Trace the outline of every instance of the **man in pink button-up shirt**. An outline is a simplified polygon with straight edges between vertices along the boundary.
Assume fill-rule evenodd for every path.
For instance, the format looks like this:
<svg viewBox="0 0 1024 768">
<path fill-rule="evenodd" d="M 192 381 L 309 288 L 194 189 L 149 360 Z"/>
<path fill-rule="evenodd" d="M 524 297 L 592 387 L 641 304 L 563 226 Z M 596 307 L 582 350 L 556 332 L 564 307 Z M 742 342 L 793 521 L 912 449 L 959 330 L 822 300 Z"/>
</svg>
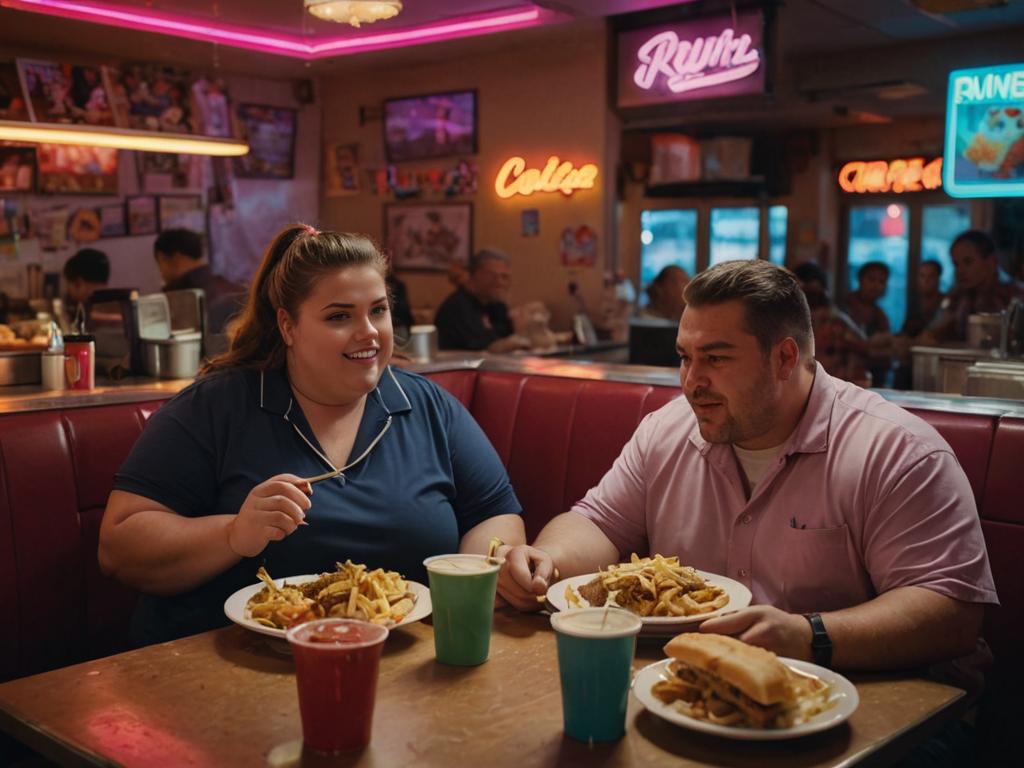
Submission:
<svg viewBox="0 0 1024 768">
<path fill-rule="evenodd" d="M 812 660 L 812 624 L 803 614 L 818 612 L 831 644 L 834 667 L 878 669 L 919 665 L 966 655 L 976 648 L 984 604 L 997 601 L 971 488 L 950 447 L 928 424 L 877 395 L 829 376 L 813 359 L 813 336 L 806 302 L 793 275 L 762 261 L 724 263 L 701 274 L 689 285 L 678 340 L 683 397 L 645 418 L 608 473 L 571 511 L 550 521 L 532 546 L 510 549 L 500 585 L 502 596 L 523 609 L 535 606 L 556 566 L 563 576 L 592 572 L 638 551 L 678 556 L 687 564 L 744 582 L 753 592 L 754 607 L 704 622 L 702 631 L 730 634 L 790 657 Z"/>
</svg>

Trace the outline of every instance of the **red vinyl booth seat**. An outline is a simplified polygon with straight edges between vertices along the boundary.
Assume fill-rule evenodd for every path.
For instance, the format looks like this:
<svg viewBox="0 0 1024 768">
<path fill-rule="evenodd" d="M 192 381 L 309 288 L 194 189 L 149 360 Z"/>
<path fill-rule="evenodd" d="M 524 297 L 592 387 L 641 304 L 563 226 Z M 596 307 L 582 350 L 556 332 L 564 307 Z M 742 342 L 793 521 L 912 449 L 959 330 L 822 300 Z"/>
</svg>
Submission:
<svg viewBox="0 0 1024 768">
<path fill-rule="evenodd" d="M 96 554 L 99 522 L 115 473 L 159 401 L 0 416 L 0 614 L 6 622 L 0 637 L 0 681 L 123 650 L 134 594 L 99 573 Z M 641 419 L 679 395 L 675 387 L 468 369 L 430 374 L 469 409 L 492 442 L 507 468 L 524 510 L 528 534 L 533 538 L 549 518 L 569 508 L 610 466 Z M 986 613 L 985 633 L 1002 667 L 1016 657 L 1024 631 L 1024 587 L 1019 563 L 1024 562 L 1024 506 L 1017 495 L 1024 452 L 1024 419 L 943 411 L 914 411 L 935 426 L 953 447 L 974 489 L 1002 605 Z"/>
</svg>

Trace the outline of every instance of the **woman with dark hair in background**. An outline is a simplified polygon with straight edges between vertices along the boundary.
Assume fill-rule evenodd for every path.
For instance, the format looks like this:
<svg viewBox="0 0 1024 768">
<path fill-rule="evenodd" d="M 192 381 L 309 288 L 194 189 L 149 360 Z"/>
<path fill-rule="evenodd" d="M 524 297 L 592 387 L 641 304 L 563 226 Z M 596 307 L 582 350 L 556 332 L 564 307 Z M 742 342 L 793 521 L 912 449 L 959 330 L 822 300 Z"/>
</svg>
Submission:
<svg viewBox="0 0 1024 768">
<path fill-rule="evenodd" d="M 118 473 L 101 525 L 99 558 L 102 569 L 144 593 L 132 622 L 135 642 L 156 642 L 224 625 L 223 603 L 235 590 L 255 582 L 259 565 L 280 576 L 328 571 L 345 559 L 398 571 L 410 579 L 424 580 L 423 558 L 451 551 L 486 553 L 491 536 L 518 543 L 525 541 L 520 506 L 494 448 L 461 403 L 426 378 L 389 367 L 393 346 L 392 320 L 385 280 L 388 265 L 375 244 L 365 236 L 293 226 L 280 233 L 267 250 L 250 289 L 245 309 L 234 327 L 228 351 L 208 363 L 202 377 L 155 413 Z M 306 479 L 334 470 L 338 475 L 313 485 Z"/>
<path fill-rule="evenodd" d="M 651 319 L 663 319 L 679 322 L 686 303 L 683 298 L 683 291 L 690 280 L 688 273 L 677 265 L 668 265 L 662 269 L 646 288 L 649 299 L 648 305 L 640 311 L 640 317 Z"/>
</svg>

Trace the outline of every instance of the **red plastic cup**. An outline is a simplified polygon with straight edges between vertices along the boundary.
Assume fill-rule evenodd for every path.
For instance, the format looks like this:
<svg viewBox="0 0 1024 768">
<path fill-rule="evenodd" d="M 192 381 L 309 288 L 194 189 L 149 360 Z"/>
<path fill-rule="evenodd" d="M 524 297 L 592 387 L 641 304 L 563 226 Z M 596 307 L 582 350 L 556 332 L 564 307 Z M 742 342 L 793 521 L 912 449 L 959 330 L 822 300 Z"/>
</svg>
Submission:
<svg viewBox="0 0 1024 768">
<path fill-rule="evenodd" d="M 370 743 L 380 656 L 388 631 L 385 627 L 351 619 L 321 619 L 298 625 L 289 630 L 286 635 L 294 656 L 304 744 L 317 752 L 332 753 L 360 750 Z"/>
</svg>

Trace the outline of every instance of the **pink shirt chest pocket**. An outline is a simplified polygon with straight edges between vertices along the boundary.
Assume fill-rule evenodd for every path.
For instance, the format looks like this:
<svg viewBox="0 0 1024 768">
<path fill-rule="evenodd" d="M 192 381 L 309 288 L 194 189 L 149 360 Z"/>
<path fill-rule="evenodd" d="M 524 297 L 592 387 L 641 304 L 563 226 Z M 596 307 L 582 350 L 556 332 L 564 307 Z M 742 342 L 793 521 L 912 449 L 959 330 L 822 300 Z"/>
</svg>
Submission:
<svg viewBox="0 0 1024 768">
<path fill-rule="evenodd" d="M 790 612 L 820 612 L 842 608 L 861 603 L 872 596 L 870 580 L 855 549 L 848 526 L 844 524 L 834 527 L 806 528 L 775 524 L 767 536 L 762 525 L 755 546 L 754 589 L 756 602 L 768 602 Z"/>
</svg>

